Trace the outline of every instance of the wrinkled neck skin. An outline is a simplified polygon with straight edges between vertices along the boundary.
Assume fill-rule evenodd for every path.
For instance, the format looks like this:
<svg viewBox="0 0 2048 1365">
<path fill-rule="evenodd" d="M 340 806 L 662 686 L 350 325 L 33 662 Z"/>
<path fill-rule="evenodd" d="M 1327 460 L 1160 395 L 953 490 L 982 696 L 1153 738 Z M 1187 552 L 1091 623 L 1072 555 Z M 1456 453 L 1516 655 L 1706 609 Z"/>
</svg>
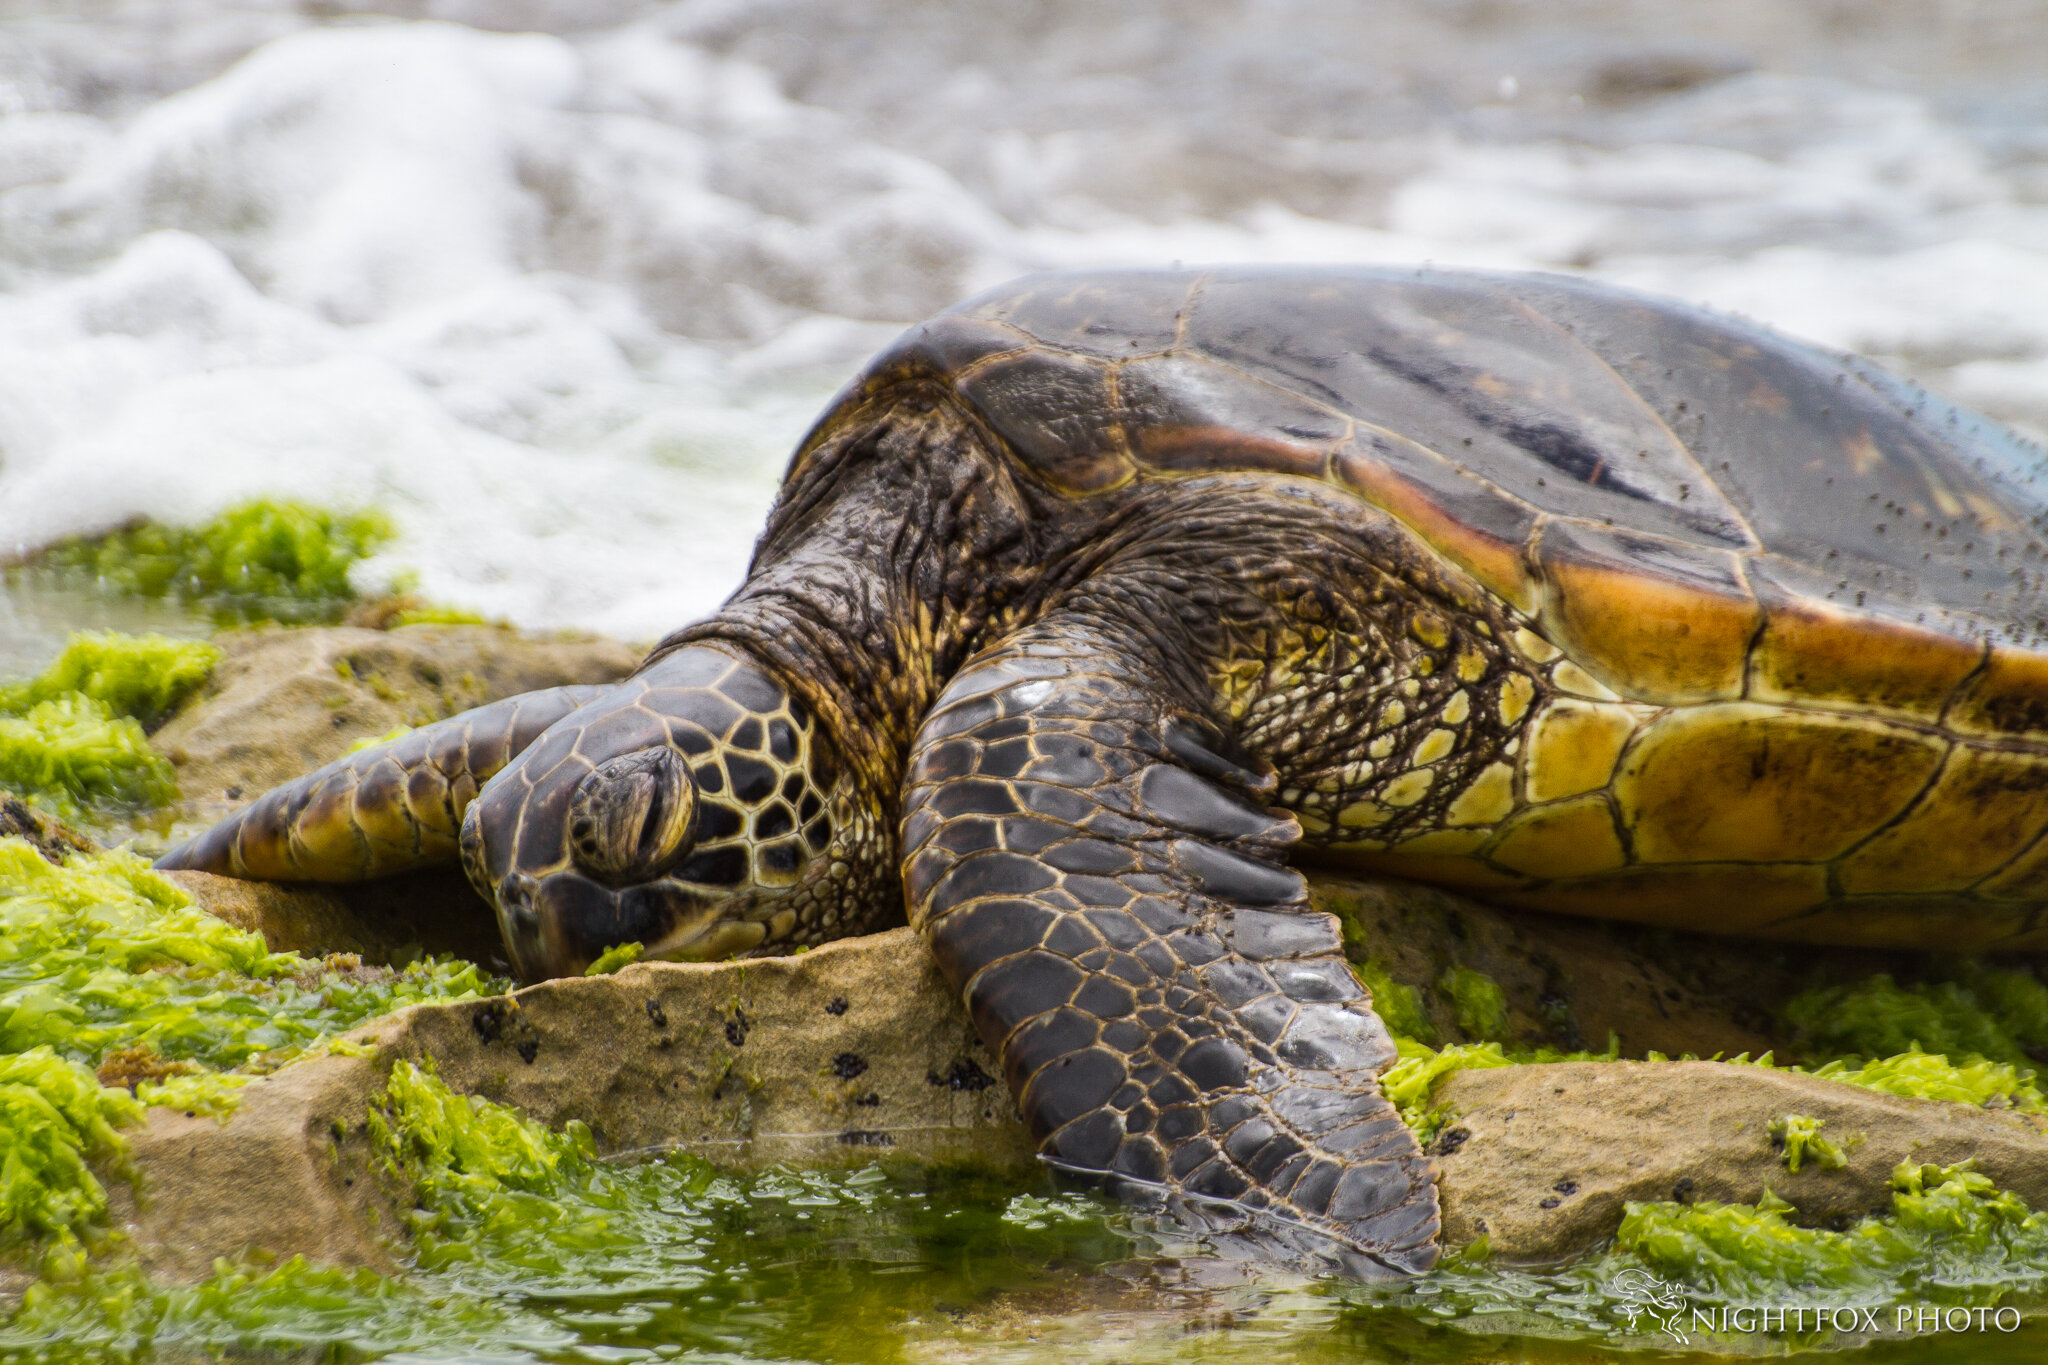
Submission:
<svg viewBox="0 0 2048 1365">
<path fill-rule="evenodd" d="M 635 676 L 554 726 L 480 792 L 465 817 L 461 852 L 474 883 L 493 902 L 520 973 L 530 979 L 578 973 L 611 945 L 639 941 L 649 957 L 692 959 L 773 953 L 882 927 L 903 912 L 895 849 L 903 765 L 916 727 L 962 661 L 1086 567 L 1061 568 L 1076 556 L 1045 544 L 1033 528 L 1058 524 L 1070 544 L 1086 544 L 1085 518 L 1040 516 L 967 420 L 945 405 L 906 403 L 899 392 L 878 403 L 876 420 L 834 422 L 839 435 L 802 453 L 772 514 L 747 582 L 715 617 L 665 640 Z"/>
<path fill-rule="evenodd" d="M 987 438 L 949 405 L 899 400 L 875 403 L 876 421 L 847 423 L 840 434 L 801 453 L 769 520 L 746 582 L 716 616 L 664 640 L 653 659 L 690 644 L 735 648 L 762 662 L 818 712 L 873 804 L 891 829 L 897 819 L 901 774 L 915 729 L 948 679 L 969 656 L 1072 576 L 1058 566 L 1072 557 L 1066 545 L 1048 544 L 1037 494 L 1018 485 L 1007 462 L 991 454 Z"/>
</svg>

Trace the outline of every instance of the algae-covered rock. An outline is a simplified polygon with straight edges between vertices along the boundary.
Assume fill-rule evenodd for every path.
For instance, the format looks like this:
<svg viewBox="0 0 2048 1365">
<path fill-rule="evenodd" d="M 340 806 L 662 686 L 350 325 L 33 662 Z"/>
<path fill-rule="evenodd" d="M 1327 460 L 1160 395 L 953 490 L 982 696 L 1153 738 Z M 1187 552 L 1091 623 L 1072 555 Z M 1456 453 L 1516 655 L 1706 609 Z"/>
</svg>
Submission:
<svg viewBox="0 0 2048 1365">
<path fill-rule="evenodd" d="M 710 964 L 637 963 L 611 975 L 543 983 L 504 997 L 404 1009 L 360 1029 L 329 1055 L 303 1061 L 248 1084 L 228 1121 L 158 1110 L 129 1139 L 141 1193 L 120 1208 L 147 1264 L 170 1275 L 198 1276 L 219 1256 L 247 1246 L 350 1264 L 385 1266 L 396 1193 L 379 1173 L 366 1123 L 370 1104 L 399 1060 L 428 1067 L 454 1090 L 508 1103 L 555 1128 L 581 1121 L 605 1154 L 678 1144 L 728 1163 L 860 1164 L 882 1154 L 1024 1164 L 1031 1146 L 999 1073 L 924 946 L 909 929 L 897 929 L 790 957 Z"/>
<path fill-rule="evenodd" d="M 1886 1094 L 1827 1079 L 1755 1066 L 1708 1062 L 1610 1062 L 1518 1066 L 1456 1073 L 1443 1081 L 1434 1098 L 1455 1113 L 1431 1145 L 1440 1167 L 1446 1245 L 1459 1246 L 1486 1235 L 1497 1258 L 1523 1262 L 1561 1261 L 1613 1235 L 1628 1201 L 1755 1203 L 1769 1190 L 1795 1206 L 1803 1223 L 1825 1224 L 1886 1209 L 1894 1169 L 1901 1161 L 1949 1166 L 1965 1160 L 2037 1209 L 2048 1205 L 2048 1136 L 2030 1116 Z M 1788 1115 L 1821 1125 L 1844 1159 L 1839 1168 L 1812 1161 L 1790 1170 L 1783 1136 Z"/>
<path fill-rule="evenodd" d="M 419 626 L 383 631 L 349 628 L 265 629 L 218 636 L 223 657 L 200 695 L 152 737 L 157 748 L 176 766 L 185 819 L 211 822 L 276 786 L 342 756 L 357 742 L 403 726 L 418 726 L 515 693 L 571 684 L 616 682 L 637 667 L 640 653 L 614 641 L 530 636 L 495 626 Z"/>
<path fill-rule="evenodd" d="M 153 1265 L 186 1275 L 242 1244 L 378 1266 L 392 1195 L 364 1187 L 374 1164 L 363 1116 L 396 1061 L 430 1065 L 451 1088 L 511 1105 L 555 1128 L 580 1121 L 608 1154 L 676 1144 L 726 1162 L 847 1163 L 885 1154 L 1027 1162 L 1031 1144 L 996 1070 L 951 989 L 912 930 L 898 929 L 788 957 L 708 964 L 635 963 L 609 975 L 544 983 L 508 996 L 410 1007 L 356 1031 L 340 1054 L 298 1063 L 244 1088 L 241 1108 L 225 1125 L 158 1111 L 132 1144 L 146 1194 L 133 1226 Z M 1904 1160 L 1948 1164 L 1968 1158 L 2035 1206 L 2048 1205 L 2048 1138 L 2028 1116 L 1885 1094 L 1833 1080 L 1748 1065 L 1615 1062 L 1512 1066 L 1450 1074 L 1431 1097 L 1448 1114 L 1435 1139 L 1449 1246 L 1487 1235 L 1496 1255 L 1511 1261 L 1556 1261 L 1613 1236 L 1628 1200 L 1756 1201 L 1772 1189 L 1813 1220 L 1842 1219 L 1885 1208 L 1893 1166 Z M 264 922 L 348 924 L 322 893 L 272 888 Z M 1839 1170 L 1815 1161 L 1789 1171 L 1781 1136 L 1796 1114 L 1846 1157 Z M 235 1196 L 241 1187 L 291 1190 L 287 1208 Z M 233 882 L 186 882 L 204 902 Z M 1399 887 L 1382 892 L 1393 914 Z"/>
<path fill-rule="evenodd" d="M 1888 972 L 1911 974 L 1927 965 L 1922 955 L 1769 943 L 1559 915 L 1498 909 L 1434 887 L 1319 870 L 1310 874 L 1311 899 L 1342 920 L 1347 952 L 1377 999 L 1395 987 L 1390 1027 L 1430 1044 L 1493 1041 L 1518 1047 L 1602 1051 L 1612 1042 L 1619 1056 L 1786 1052 L 1798 1037 L 1777 1018 L 1782 1005 L 1818 980 L 1849 982 Z"/>
</svg>

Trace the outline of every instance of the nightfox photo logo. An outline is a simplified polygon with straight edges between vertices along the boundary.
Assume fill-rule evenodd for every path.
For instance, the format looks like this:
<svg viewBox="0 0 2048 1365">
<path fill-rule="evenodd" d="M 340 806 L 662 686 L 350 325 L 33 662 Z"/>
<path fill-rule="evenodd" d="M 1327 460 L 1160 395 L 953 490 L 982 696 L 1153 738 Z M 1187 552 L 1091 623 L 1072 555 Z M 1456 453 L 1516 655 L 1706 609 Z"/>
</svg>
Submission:
<svg viewBox="0 0 2048 1365">
<path fill-rule="evenodd" d="M 1630 1330 L 1660 1330 L 1680 1345 L 1690 1345 L 1683 1326 L 1689 1304 L 1680 1284 L 1662 1280 L 1642 1269 L 1628 1269 L 1610 1280 L 1609 1291 L 1620 1299 Z"/>
</svg>

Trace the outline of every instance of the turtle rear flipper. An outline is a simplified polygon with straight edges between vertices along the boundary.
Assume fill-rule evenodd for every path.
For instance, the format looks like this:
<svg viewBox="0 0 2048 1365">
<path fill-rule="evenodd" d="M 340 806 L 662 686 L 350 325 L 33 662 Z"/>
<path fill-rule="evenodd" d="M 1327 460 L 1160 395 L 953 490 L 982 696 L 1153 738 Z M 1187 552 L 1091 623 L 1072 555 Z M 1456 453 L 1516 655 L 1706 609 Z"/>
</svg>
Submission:
<svg viewBox="0 0 2048 1365">
<path fill-rule="evenodd" d="M 463 813 L 479 788 L 552 725 L 611 689 L 604 686 L 565 686 L 518 695 L 463 713 L 345 757 L 266 794 L 232 816 L 166 853 L 155 865 L 164 870 L 196 870 L 255 880 L 352 882 L 456 862 Z"/>
<path fill-rule="evenodd" d="M 1042 622 L 958 673 L 922 727 L 905 784 L 903 856 L 910 911 L 1002 1066 L 1048 1163 L 1101 1179 L 1125 1197 L 1162 1204 L 1199 1230 L 1270 1259 L 1367 1278 L 1431 1267 L 1439 1221 L 1432 1165 L 1375 1083 L 1397 1052 L 1341 954 L 1335 919 L 1309 909 L 1304 879 L 1275 860 L 1300 829 L 1243 794 L 1263 784 L 1202 722 L 1180 720 L 1158 681 L 1166 671 L 1128 659 L 1131 637 L 1057 619 Z"/>
</svg>

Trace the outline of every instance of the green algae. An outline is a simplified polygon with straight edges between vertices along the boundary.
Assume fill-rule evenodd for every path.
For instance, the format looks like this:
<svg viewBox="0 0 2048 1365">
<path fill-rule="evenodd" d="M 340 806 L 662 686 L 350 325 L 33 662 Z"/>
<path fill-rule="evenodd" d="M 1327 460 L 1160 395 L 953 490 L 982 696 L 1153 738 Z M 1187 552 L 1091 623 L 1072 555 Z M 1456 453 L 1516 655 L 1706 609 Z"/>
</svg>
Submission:
<svg viewBox="0 0 2048 1365">
<path fill-rule="evenodd" d="M 1370 992 L 1372 1008 L 1393 1035 L 1426 1043 L 1437 1042 L 1437 1031 L 1428 1019 L 1418 994 L 1412 986 L 1394 980 L 1383 965 L 1374 959 L 1368 958 L 1352 965 L 1353 974 Z"/>
<path fill-rule="evenodd" d="M 104 815 L 138 815 L 173 803 L 178 795 L 172 768 L 146 743 L 145 728 L 159 722 L 206 679 L 221 654 L 213 645 L 152 635 L 131 636 L 108 633 L 74 633 L 60 657 L 36 679 L 0 686 L 0 785 L 70 818 Z"/>
<path fill-rule="evenodd" d="M 1564 1267 L 1538 1271 L 1489 1265 L 1482 1254 L 1451 1257 L 1434 1276 L 1388 1289 L 1348 1288 L 1338 1291 L 1366 1320 L 1384 1324 L 1390 1312 L 1428 1316 L 1466 1331 L 1649 1348 L 1687 1343 L 1662 1336 L 1639 1287 L 1657 1283 L 1695 1350 L 1740 1349 L 1744 1355 L 1777 1343 L 1808 1346 L 1857 1345 L 1871 1339 L 1858 1308 L 1876 1313 L 1881 1335 L 1898 1322 L 1890 1310 L 1934 1306 L 2003 1307 L 2014 1317 L 2039 1305 L 2048 1286 L 2048 1221 L 1968 1166 L 1945 1168 L 1907 1163 L 1894 1172 L 1889 1209 L 1837 1229 L 1800 1227 L 1789 1204 L 1768 1193 L 1756 1204 L 1630 1202 L 1611 1247 Z M 1803 1331 L 1792 1314 L 1780 1312 L 1779 1327 L 1760 1333 L 1756 1309 L 1808 1309 Z M 1852 1327 L 1842 1333 L 1815 1321 L 1813 1308 L 1843 1309 Z M 1959 1359 L 1952 1339 L 1931 1341 L 1922 1359 Z"/>
<path fill-rule="evenodd" d="M 274 1067 L 332 1036 L 408 1003 L 495 994 L 509 985 L 455 959 L 426 960 L 395 971 L 268 951 L 262 938 L 207 914 L 181 889 L 123 850 L 79 855 L 53 866 L 22 839 L 0 839 L 0 1079 L 0 1185 L 8 1189 L 4 1229 L 26 1236 L 74 1237 L 105 1214 L 105 1196 L 83 1164 L 90 1157 L 119 1159 L 118 1127 L 151 1104 L 219 1115 L 231 1110 L 250 1073 Z M 91 1068 L 106 1066 L 135 1077 L 134 1090 L 102 1086 Z"/>
<path fill-rule="evenodd" d="M 1448 1107 L 1433 1103 L 1434 1092 L 1443 1079 L 1458 1071 L 1492 1069 L 1507 1066 L 1574 1061 L 1615 1061 L 1618 1055 L 1613 1039 L 1607 1052 L 1563 1051 L 1548 1048 L 1510 1049 L 1494 1041 L 1433 1048 L 1414 1039 L 1395 1035 L 1398 1058 L 1378 1080 L 1382 1092 L 1396 1108 L 1404 1122 L 1415 1132 L 1418 1142 L 1426 1147 L 1455 1113 Z"/>
<path fill-rule="evenodd" d="M 2037 1086 L 2031 1069 L 2024 1070 L 2005 1063 L 1969 1057 L 1955 1063 L 1945 1056 L 1912 1049 L 1899 1055 L 1866 1060 L 1861 1058 L 1835 1059 L 1806 1073 L 1894 1095 L 1957 1102 L 1985 1108 L 2009 1108 L 2032 1113 L 2048 1112 L 2048 1099 Z"/>
<path fill-rule="evenodd" d="M 499 1106 L 449 1093 L 431 1074 L 400 1065 L 379 1110 L 379 1146 L 395 1174 L 416 1184 L 399 1277 L 289 1263 L 224 1263 L 200 1286 L 168 1288 L 123 1267 L 40 1283 L 0 1326 L 0 1358 L 58 1361 L 264 1355 L 363 1361 L 389 1355 L 534 1360 L 887 1361 L 944 1358 L 1369 1362 L 1580 1360 L 1667 1346 L 1630 1288 L 1650 1275 L 1676 1296 L 1698 1360 L 1777 1347 L 1843 1345 L 1824 1331 L 1718 1334 L 1719 1310 L 1856 1305 L 1887 1312 L 1894 1305 L 2032 1306 L 2048 1274 L 2042 1217 L 1967 1168 L 1899 1167 L 1888 1212 L 1836 1230 L 1797 1227 L 1784 1204 L 1631 1204 L 1611 1249 L 1552 1271 L 1493 1266 L 1473 1254 L 1451 1257 L 1434 1275 L 1388 1284 L 1252 1285 L 1205 1299 L 1193 1286 L 1131 1302 L 1130 1290 L 1172 1270 L 1193 1248 L 1152 1242 L 1106 1201 L 992 1173 L 876 1164 L 843 1171 L 728 1172 L 675 1152 L 627 1165 L 594 1160 L 582 1132 L 553 1133 Z M 1917 1352 L 1904 1341 L 1886 1359 L 1951 1360 L 1961 1348 L 1952 1336 Z M 2006 1360 L 2027 1360 L 2043 1338 L 2030 1330 Z"/>
<path fill-rule="evenodd" d="M 1952 1056 L 1979 1057 L 2031 1070 L 2030 1048 L 2048 1047 L 2048 989 L 2027 973 L 1965 964 L 1949 977 L 1900 985 L 1889 974 L 1878 974 L 1850 984 L 1819 987 L 1798 994 L 1779 1010 L 1803 1052 L 1824 1057 L 1856 1056 L 1881 1057 L 1915 1050 Z"/>
<path fill-rule="evenodd" d="M 269 953 L 261 936 L 234 927 L 199 908 L 183 890 L 151 870 L 138 856 L 118 851 L 74 857 L 61 868 L 47 863 L 22 840 L 0 840 L 0 1052 L 50 1045 L 62 1054 L 95 1065 L 110 1051 L 139 1046 L 210 1069 L 228 1070 L 260 1061 L 272 1066 L 327 1038 L 408 1003 L 496 994 L 508 985 L 464 961 L 428 959 L 398 970 L 365 968 L 346 959 L 311 960 L 295 953 Z"/>
<path fill-rule="evenodd" d="M 1446 971 L 1438 987 L 1450 1000 L 1456 1026 L 1467 1038 L 1480 1041 L 1506 1041 L 1509 1028 L 1508 1012 L 1504 993 L 1496 981 L 1485 973 L 1460 965 Z"/>
<path fill-rule="evenodd" d="M 83 694 L 75 693 L 35 704 L 20 716 L 0 716 L 0 785 L 71 820 L 92 815 L 143 814 L 174 802 L 178 794 L 172 767 L 149 747 L 142 727 L 131 717 L 114 715 L 105 704 Z"/>
<path fill-rule="evenodd" d="M 48 1237 L 71 1241 L 79 1229 L 104 1219 L 107 1211 L 107 1193 L 90 1166 L 95 1159 L 118 1158 L 124 1147 L 115 1128 L 139 1118 L 142 1106 L 125 1091 L 103 1089 L 91 1071 L 44 1045 L 0 1058 L 0 1247 Z"/>
<path fill-rule="evenodd" d="M 294 625 L 339 621 L 358 596 L 349 581 L 350 568 L 392 538 L 389 520 L 373 512 L 338 513 L 293 502 L 257 500 L 233 508 L 199 527 L 181 527 L 145 522 L 99 536 L 70 539 L 45 549 L 31 561 L 36 567 L 91 581 L 103 591 L 180 600 L 210 613 L 218 623 L 272 620 Z"/>
<path fill-rule="evenodd" d="M 1773 1143 L 1780 1151 L 1789 1173 L 1797 1174 L 1810 1157 L 1812 1164 L 1824 1170 L 1841 1169 L 1847 1165 L 1847 1158 L 1841 1147 L 1820 1133 L 1826 1121 L 1802 1115 L 1785 1114 L 1773 1119 L 1768 1127 L 1768 1133 Z"/>
<path fill-rule="evenodd" d="M 1859 1303 L 1923 1300 L 1940 1303 L 1996 1303 L 2011 1295 L 2048 1286 L 2048 1221 L 2030 1211 L 2023 1201 L 1973 1169 L 1905 1163 L 1894 1170 L 1889 1215 L 1863 1218 L 1843 1231 L 1802 1227 L 1791 1221 L 1792 1207 L 1771 1194 L 1755 1205 L 1630 1203 L 1616 1237 L 1615 1248 L 1715 1302 L 1760 1302 L 1796 1289 L 1816 1289 Z"/>
<path fill-rule="evenodd" d="M 474 611 L 460 608 L 427 605 L 405 607 L 394 613 L 389 623 L 392 628 L 414 625 L 485 625 L 502 624 Z"/>
<path fill-rule="evenodd" d="M 584 976 L 595 976 L 612 974 L 624 967 L 641 960 L 645 952 L 644 944 L 636 941 L 615 945 L 604 952 L 585 969 Z"/>
<path fill-rule="evenodd" d="M 838 1172 L 783 1169 L 733 1175 L 680 1152 L 626 1164 L 597 1161 L 585 1131 L 552 1132 L 504 1106 L 453 1093 L 429 1072 L 399 1062 L 370 1125 L 388 1172 L 415 1190 L 399 1251 L 408 1273 L 390 1278 L 305 1264 L 224 1263 L 199 1287 L 165 1287 L 128 1268 L 97 1269 L 37 1285 L 0 1328 L 0 1357 L 51 1360 L 140 1359 L 225 1352 L 365 1359 L 396 1353 L 459 1353 L 465 1358 L 631 1359 L 688 1354 L 723 1360 L 886 1360 L 898 1357 L 906 1328 L 1003 1295 L 1070 1287 L 1083 1271 L 1127 1254 L 1134 1243 L 1107 1202 L 992 1171 L 876 1164 Z"/>
<path fill-rule="evenodd" d="M 0 712 L 20 714 L 36 705 L 78 693 L 101 704 L 112 714 L 134 718 L 146 729 L 159 724 L 204 682 L 223 655 L 218 647 L 201 641 L 175 639 L 158 634 L 129 635 L 112 632 L 82 632 L 71 635 L 61 655 L 41 674 L 29 682 L 0 687 Z"/>
</svg>

